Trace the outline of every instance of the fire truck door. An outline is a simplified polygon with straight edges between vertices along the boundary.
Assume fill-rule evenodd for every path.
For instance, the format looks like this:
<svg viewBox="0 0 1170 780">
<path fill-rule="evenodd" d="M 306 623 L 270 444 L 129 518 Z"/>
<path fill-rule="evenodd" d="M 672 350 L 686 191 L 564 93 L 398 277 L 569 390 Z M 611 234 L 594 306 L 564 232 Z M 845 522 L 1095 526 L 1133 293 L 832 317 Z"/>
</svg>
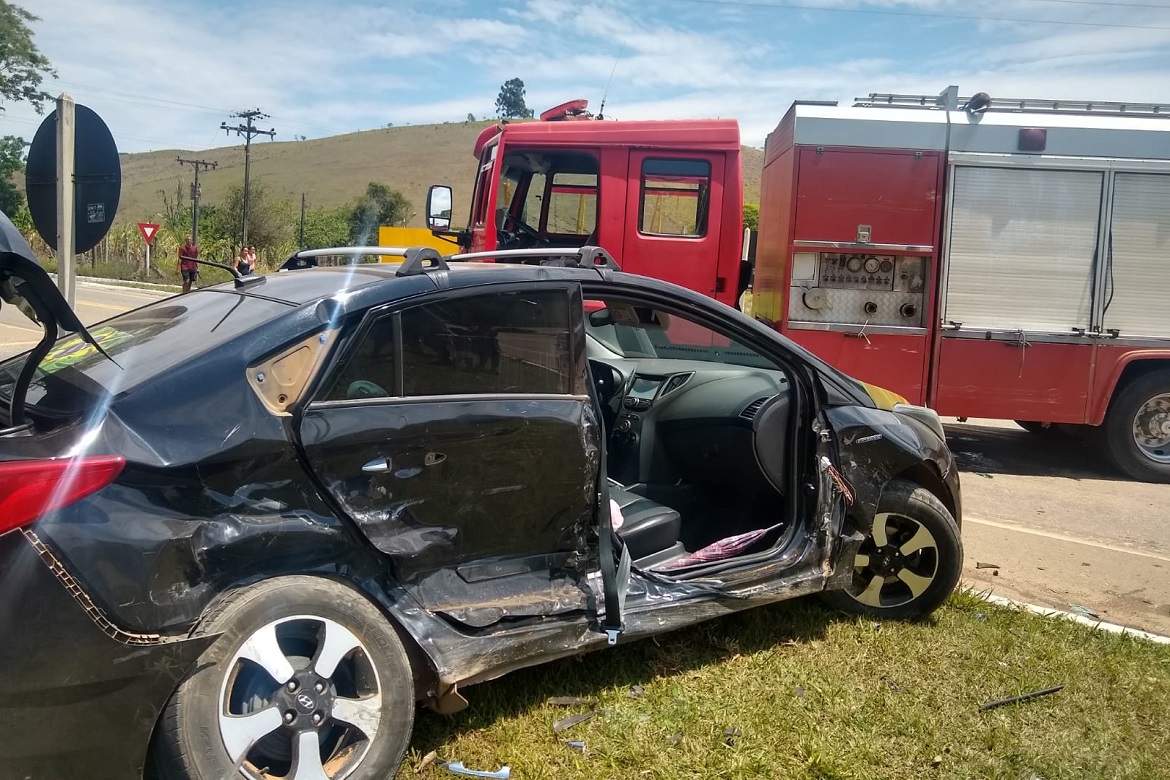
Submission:
<svg viewBox="0 0 1170 780">
<path fill-rule="evenodd" d="M 621 257 L 623 270 L 672 282 L 713 297 L 717 294 L 716 282 L 723 201 L 724 157 L 720 154 L 703 154 L 630 150 L 626 209 L 626 225 Z"/>
<path fill-rule="evenodd" d="M 962 164 L 952 169 L 943 302 L 940 308 L 941 331 L 933 405 L 940 414 L 1035 421 L 1079 423 L 1085 421 L 1095 346 L 1086 334 L 1091 330 L 1096 262 L 1099 255 L 1104 172 L 997 167 Z"/>
</svg>

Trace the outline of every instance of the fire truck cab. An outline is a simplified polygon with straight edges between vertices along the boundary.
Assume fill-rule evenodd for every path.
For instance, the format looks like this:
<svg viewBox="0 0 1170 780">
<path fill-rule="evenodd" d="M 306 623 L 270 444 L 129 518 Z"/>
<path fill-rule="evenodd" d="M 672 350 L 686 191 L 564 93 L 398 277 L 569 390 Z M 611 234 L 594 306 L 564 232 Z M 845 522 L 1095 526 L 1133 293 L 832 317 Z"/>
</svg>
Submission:
<svg viewBox="0 0 1170 780">
<path fill-rule="evenodd" d="M 936 97 L 873 94 L 853 106 L 796 102 L 766 141 L 753 312 L 843 370 L 949 416 L 1011 419 L 1036 432 L 1054 424 L 1101 436 L 1102 447 L 1122 470 L 1136 478 L 1170 482 L 1170 107 L 994 99 L 982 92 L 964 99 L 953 86 Z"/>
<path fill-rule="evenodd" d="M 743 242 L 740 128 L 734 120 L 635 121 L 592 121 L 583 99 L 546 111 L 538 122 L 507 122 L 483 130 L 473 149 L 479 163 L 467 228 L 454 234 L 463 251 L 599 245 L 605 247 L 626 271 L 671 281 L 733 304 L 749 279 L 740 251 Z M 431 189 L 427 214 L 439 214 L 452 202 L 448 187 Z"/>
</svg>

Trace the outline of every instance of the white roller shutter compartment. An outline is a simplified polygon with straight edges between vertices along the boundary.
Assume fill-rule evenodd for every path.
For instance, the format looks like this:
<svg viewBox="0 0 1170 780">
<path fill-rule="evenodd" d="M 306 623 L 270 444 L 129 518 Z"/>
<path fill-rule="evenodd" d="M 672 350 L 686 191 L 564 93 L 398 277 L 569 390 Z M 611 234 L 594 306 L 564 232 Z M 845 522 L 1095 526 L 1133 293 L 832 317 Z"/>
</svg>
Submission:
<svg viewBox="0 0 1170 780">
<path fill-rule="evenodd" d="M 1094 261 L 1104 174 L 1095 172 L 956 166 L 954 170 L 953 195 L 947 262 L 946 296 L 943 319 L 962 323 L 964 330 L 975 328 L 1042 333 L 1070 334 L 1073 328 L 1089 328 Z"/>
<path fill-rule="evenodd" d="M 1115 177 L 1110 233 L 1112 265 L 1106 284 L 1106 307 L 1103 325 L 1105 329 L 1117 329 L 1120 336 L 1170 337 L 1170 174 L 1117 173 Z"/>
</svg>

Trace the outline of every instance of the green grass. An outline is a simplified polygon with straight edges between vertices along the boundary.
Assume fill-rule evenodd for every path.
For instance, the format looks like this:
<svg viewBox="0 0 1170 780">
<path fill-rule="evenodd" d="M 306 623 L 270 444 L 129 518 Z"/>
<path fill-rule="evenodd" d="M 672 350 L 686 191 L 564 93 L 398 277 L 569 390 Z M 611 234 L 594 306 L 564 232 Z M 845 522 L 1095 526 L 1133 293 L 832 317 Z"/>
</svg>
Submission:
<svg viewBox="0 0 1170 780">
<path fill-rule="evenodd" d="M 754 610 L 679 632 L 516 673 L 466 690 L 471 708 L 451 718 L 420 710 L 411 749 L 398 779 L 451 777 L 439 764 L 460 759 L 470 768 L 494 770 L 507 762 L 516 778 L 791 778 L 821 780 L 896 778 L 1004 778 L 1008 779 L 1165 778 L 1170 772 L 1170 732 L 1166 714 L 1170 695 L 1170 648 L 988 605 L 972 595 L 956 594 L 930 621 L 914 624 L 880 623 L 843 617 L 807 601 Z M 553 695 L 597 698 L 598 716 L 557 735 L 551 723 L 590 706 L 558 707 L 548 702 Z M 981 713 L 983 702 L 1065 684 L 1057 694 Z M 438 758 L 419 774 L 414 770 L 432 749 Z M 743 734 L 725 745 L 724 730 L 735 726 Z M 564 744 L 569 739 L 587 742 L 584 755 Z M 645 691 L 635 699 L 628 694 L 635 684 Z"/>
</svg>

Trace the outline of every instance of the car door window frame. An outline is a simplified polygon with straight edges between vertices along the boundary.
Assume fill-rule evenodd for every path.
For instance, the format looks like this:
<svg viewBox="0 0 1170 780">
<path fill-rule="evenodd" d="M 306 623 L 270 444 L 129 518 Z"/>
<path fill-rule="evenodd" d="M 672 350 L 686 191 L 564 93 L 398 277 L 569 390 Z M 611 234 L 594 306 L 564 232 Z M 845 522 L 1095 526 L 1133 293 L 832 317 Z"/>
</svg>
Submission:
<svg viewBox="0 0 1170 780">
<path fill-rule="evenodd" d="M 583 349 L 572 348 L 578 330 L 584 331 L 581 288 L 579 282 L 553 281 L 504 283 L 437 291 L 371 308 L 362 318 L 335 361 L 328 366 L 308 405 L 312 408 L 328 408 L 333 406 L 433 402 L 437 399 L 454 398 L 488 399 L 493 398 L 588 398 L 588 366 Z M 404 390 L 404 363 L 401 316 L 408 309 L 477 295 L 515 293 L 527 291 L 562 291 L 569 300 L 566 329 L 570 339 L 570 387 L 568 393 L 539 393 L 521 390 L 516 392 L 468 393 L 455 392 L 426 395 L 405 395 Z M 395 385 L 388 395 L 365 398 L 330 399 L 326 396 L 375 326 L 386 318 L 392 318 Z"/>
</svg>

